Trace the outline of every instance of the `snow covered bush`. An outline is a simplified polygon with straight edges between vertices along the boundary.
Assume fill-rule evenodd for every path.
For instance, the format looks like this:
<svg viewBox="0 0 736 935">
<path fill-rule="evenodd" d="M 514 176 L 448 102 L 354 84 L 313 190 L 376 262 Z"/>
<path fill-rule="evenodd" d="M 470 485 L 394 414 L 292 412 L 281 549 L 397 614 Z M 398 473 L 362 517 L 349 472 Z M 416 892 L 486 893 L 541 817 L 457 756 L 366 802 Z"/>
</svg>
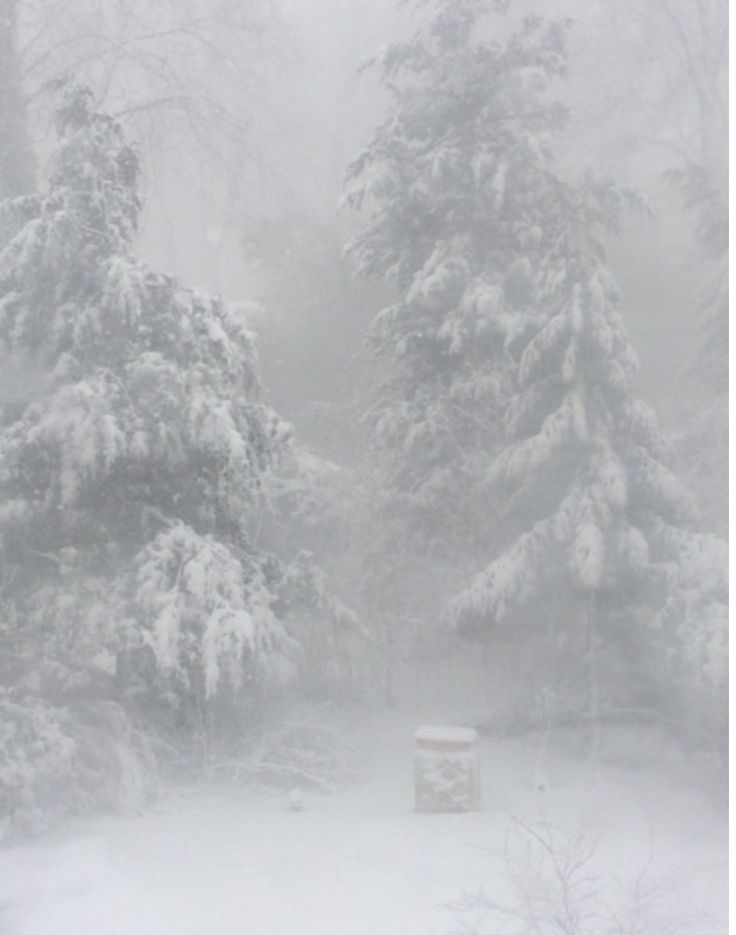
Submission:
<svg viewBox="0 0 736 935">
<path fill-rule="evenodd" d="M 136 814 L 157 795 L 159 781 L 159 773 L 155 753 L 155 738 L 146 726 L 133 720 L 119 703 L 109 700 L 88 701 L 84 696 L 69 707 L 68 731 L 75 743 L 74 772 L 67 796 L 69 809 L 76 813 L 86 813 L 92 810 L 111 810 L 124 815 Z"/>
<path fill-rule="evenodd" d="M 122 708 L 114 703 L 89 701 L 62 705 L 47 702 L 27 691 L 3 689 L 0 693 L 0 838 L 41 832 L 63 815 L 105 809 L 126 813 L 134 812 L 145 804 L 154 793 L 156 771 L 150 746 L 144 734 L 134 728 Z"/>
<path fill-rule="evenodd" d="M 62 791 L 73 773 L 74 740 L 65 732 L 65 712 L 36 698 L 3 689 L 0 695 L 0 833 L 0 840 L 7 835 L 31 831 L 42 830 L 47 820 L 47 809 L 52 804 L 58 809 Z"/>
</svg>

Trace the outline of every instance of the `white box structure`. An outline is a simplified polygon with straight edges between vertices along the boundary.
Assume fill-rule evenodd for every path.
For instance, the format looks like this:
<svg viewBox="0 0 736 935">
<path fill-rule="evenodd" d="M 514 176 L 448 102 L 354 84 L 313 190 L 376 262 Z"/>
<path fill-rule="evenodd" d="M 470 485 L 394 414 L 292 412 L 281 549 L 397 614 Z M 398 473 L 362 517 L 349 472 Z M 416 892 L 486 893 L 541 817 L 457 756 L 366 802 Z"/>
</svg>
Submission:
<svg viewBox="0 0 736 935">
<path fill-rule="evenodd" d="M 444 726 L 422 726 L 415 733 L 415 809 L 420 812 L 454 812 L 479 811 L 481 806 L 479 761 L 476 748 L 477 732 L 469 728 Z"/>
</svg>

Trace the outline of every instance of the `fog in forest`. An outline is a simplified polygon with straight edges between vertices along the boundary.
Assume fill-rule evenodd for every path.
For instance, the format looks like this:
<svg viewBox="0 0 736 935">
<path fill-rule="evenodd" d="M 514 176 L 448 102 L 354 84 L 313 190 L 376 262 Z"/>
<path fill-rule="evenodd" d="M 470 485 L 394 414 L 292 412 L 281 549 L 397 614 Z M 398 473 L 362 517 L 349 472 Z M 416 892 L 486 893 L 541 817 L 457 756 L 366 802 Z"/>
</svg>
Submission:
<svg viewBox="0 0 736 935">
<path fill-rule="evenodd" d="M 726 0 L 58 0 L 0 0 L 0 935 L 286 935 L 554 935 L 719 935 L 727 929 L 728 628 L 728 9 Z"/>
</svg>

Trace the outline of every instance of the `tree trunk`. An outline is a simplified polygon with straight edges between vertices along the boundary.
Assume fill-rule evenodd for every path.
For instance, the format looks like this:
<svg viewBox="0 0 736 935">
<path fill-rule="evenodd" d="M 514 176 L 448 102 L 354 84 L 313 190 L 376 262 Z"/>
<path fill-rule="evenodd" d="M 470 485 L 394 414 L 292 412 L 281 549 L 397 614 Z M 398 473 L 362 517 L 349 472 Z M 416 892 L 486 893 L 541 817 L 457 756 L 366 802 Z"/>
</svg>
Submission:
<svg viewBox="0 0 736 935">
<path fill-rule="evenodd" d="M 395 679 L 395 641 L 393 629 L 395 622 L 386 615 L 384 619 L 384 624 L 382 637 L 384 696 L 384 705 L 390 709 L 395 708 L 397 703 Z"/>
<path fill-rule="evenodd" d="M 25 101 L 22 85 L 22 71 L 18 46 L 17 24 L 20 0 L 0 0 L 0 200 L 32 192 L 35 186 L 34 171 L 34 159 L 29 137 Z"/>
<path fill-rule="evenodd" d="M 595 598 L 595 591 L 591 589 L 586 596 L 586 607 L 588 638 L 589 672 L 590 687 L 589 706 L 590 732 L 590 754 L 592 759 L 598 760 L 600 752 L 600 695 L 599 672 L 599 651 L 597 625 L 597 616 Z"/>
</svg>

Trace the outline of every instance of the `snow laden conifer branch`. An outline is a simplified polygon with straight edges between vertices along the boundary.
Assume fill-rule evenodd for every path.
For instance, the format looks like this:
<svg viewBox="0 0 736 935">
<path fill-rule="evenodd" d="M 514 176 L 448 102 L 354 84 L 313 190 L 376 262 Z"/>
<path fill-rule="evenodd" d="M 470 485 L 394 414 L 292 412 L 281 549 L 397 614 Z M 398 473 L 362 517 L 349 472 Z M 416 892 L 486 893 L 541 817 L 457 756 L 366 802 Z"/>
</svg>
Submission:
<svg viewBox="0 0 736 935">
<path fill-rule="evenodd" d="M 179 524 L 161 531 L 135 558 L 130 611 L 131 636 L 150 649 L 161 672 L 180 682 L 188 692 L 197 687 L 197 679 L 202 677 L 205 698 L 214 698 L 224 679 L 235 691 L 241 687 L 248 661 L 254 662 L 271 676 L 279 676 L 279 655 L 283 657 L 289 642 L 288 634 L 273 612 L 274 596 L 263 568 L 254 557 L 239 555 L 209 535 L 198 535 L 190 526 Z"/>
</svg>

